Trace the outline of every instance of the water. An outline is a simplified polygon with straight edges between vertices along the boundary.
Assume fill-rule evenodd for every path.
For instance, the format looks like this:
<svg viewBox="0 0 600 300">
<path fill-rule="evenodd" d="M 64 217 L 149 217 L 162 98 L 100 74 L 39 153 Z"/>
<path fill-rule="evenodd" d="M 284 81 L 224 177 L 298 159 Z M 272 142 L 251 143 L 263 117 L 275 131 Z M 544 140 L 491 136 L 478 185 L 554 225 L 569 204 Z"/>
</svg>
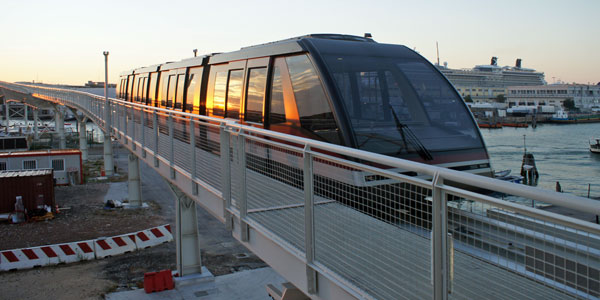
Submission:
<svg viewBox="0 0 600 300">
<path fill-rule="evenodd" d="M 589 139 L 593 137 L 600 137 L 600 123 L 590 123 L 586 124 L 569 124 L 565 125 L 541 124 L 535 129 L 529 128 L 482 129 L 481 131 L 489 153 L 493 169 L 497 170 L 512 169 L 512 174 L 519 175 L 521 166 L 523 153 L 523 135 L 526 135 L 527 151 L 534 154 L 537 168 L 540 175 L 538 183 L 539 187 L 550 190 L 555 190 L 556 182 L 559 181 L 563 191 L 577 195 L 587 197 L 589 183 L 592 197 L 600 197 L 600 155 L 589 152 Z"/>
</svg>

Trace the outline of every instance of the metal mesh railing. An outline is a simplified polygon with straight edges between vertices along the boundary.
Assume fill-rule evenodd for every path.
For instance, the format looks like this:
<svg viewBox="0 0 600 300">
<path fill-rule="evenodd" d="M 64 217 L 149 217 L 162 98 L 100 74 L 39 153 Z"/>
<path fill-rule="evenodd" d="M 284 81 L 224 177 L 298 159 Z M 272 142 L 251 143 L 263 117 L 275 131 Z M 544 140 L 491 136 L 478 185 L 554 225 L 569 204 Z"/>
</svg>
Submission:
<svg viewBox="0 0 600 300">
<path fill-rule="evenodd" d="M 302 289 L 309 291 L 318 287 L 310 275 L 310 269 L 331 280 L 356 297 L 383 299 L 531 299 L 600 298 L 600 226 L 540 209 L 548 205 L 562 206 L 581 212 L 600 214 L 600 204 L 590 200 L 425 165 L 241 125 L 230 120 L 222 120 L 139 105 L 111 99 L 112 130 L 117 134 L 138 142 L 143 150 L 158 156 L 173 170 L 171 180 L 183 175 L 216 193 L 221 193 L 226 211 L 239 219 L 237 223 L 253 227 L 304 262 L 308 269 L 296 270 L 307 276 Z M 0 87 L 11 93 L 32 94 L 36 97 L 77 108 L 100 125 L 104 125 L 105 98 L 79 92 L 1 83 Z M 483 190 L 495 192 L 482 194 Z"/>
<path fill-rule="evenodd" d="M 513 286 L 511 298 L 528 299 L 563 299 L 570 296 L 588 298 L 600 296 L 600 236 L 571 227 L 554 222 L 549 218 L 532 217 L 530 211 L 516 205 L 512 207 L 500 206 L 481 202 L 477 199 L 463 197 L 448 193 L 448 232 L 452 235 L 455 255 L 455 279 L 452 285 L 452 293 L 455 299 L 471 298 L 486 292 L 489 296 L 502 293 L 508 296 L 502 288 L 508 285 Z M 459 280 L 467 267 L 477 280 Z M 476 293 L 475 286 L 487 286 L 486 291 Z"/>
</svg>

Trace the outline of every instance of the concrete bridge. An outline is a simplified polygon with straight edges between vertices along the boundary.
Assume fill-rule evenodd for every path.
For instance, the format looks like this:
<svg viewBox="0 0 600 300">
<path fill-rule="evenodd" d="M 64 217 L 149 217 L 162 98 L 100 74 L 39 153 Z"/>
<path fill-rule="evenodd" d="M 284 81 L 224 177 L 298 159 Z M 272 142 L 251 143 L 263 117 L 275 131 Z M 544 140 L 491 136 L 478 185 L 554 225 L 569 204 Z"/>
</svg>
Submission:
<svg viewBox="0 0 600 300">
<path fill-rule="evenodd" d="M 111 136 L 130 150 L 130 178 L 139 178 L 137 165 L 140 158 L 187 195 L 178 199 L 176 230 L 178 271 L 185 275 L 201 272 L 195 204 L 200 204 L 231 230 L 232 235 L 305 294 L 314 299 L 560 299 L 577 298 L 596 299 L 600 297 L 600 225 L 501 200 L 492 196 L 475 192 L 485 190 L 518 196 L 536 202 L 542 202 L 600 215 L 600 202 L 403 160 L 246 126 L 232 121 L 183 113 L 111 99 L 76 91 L 0 82 L 0 91 L 7 100 L 21 101 L 35 107 L 47 107 L 60 111 L 63 106 L 80 113 L 103 129 L 108 142 Z M 112 143 L 105 143 L 105 170 L 112 171 Z M 133 196 L 137 187 L 135 181 L 129 184 Z M 80 140 L 82 151 L 86 149 L 85 140 Z M 61 121 L 57 120 L 59 135 Z"/>
</svg>

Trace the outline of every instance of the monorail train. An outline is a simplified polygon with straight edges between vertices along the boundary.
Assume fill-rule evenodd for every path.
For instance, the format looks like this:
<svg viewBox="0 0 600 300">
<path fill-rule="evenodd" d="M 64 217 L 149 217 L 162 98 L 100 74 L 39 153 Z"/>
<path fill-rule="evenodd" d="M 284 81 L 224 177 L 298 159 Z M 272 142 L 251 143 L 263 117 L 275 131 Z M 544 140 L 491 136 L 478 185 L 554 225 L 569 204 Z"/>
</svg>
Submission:
<svg viewBox="0 0 600 300">
<path fill-rule="evenodd" d="M 492 174 L 487 151 L 475 121 L 461 97 L 441 72 L 416 52 L 404 46 L 378 43 L 371 39 L 357 36 L 330 34 L 313 34 L 245 48 L 233 52 L 213 54 L 122 72 L 117 88 L 117 98 L 163 108 L 220 118 L 234 119 L 244 124 L 415 161 L 488 176 Z"/>
</svg>

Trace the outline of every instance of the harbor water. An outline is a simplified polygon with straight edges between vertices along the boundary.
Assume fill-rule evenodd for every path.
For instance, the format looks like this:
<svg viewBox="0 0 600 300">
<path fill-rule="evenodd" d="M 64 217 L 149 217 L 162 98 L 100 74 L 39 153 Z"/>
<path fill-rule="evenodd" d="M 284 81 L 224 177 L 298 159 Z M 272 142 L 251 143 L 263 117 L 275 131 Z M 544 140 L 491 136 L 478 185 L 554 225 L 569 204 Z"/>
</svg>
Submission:
<svg viewBox="0 0 600 300">
<path fill-rule="evenodd" d="M 557 180 L 560 184 L 563 191 L 587 198 L 589 185 L 591 198 L 600 197 L 600 155 L 589 152 L 589 140 L 594 137 L 600 137 L 600 123 L 589 123 L 585 124 L 566 124 L 562 125 L 548 124 L 540 124 L 535 128 L 511 128 L 507 127 L 499 129 L 481 129 L 482 135 L 488 149 L 493 169 L 497 171 L 501 170 L 510 169 L 514 175 L 519 175 L 524 151 L 524 142 L 523 135 L 525 135 L 527 151 L 535 156 L 536 165 L 540 175 L 539 177 L 538 186 L 544 189 L 555 190 Z"/>
</svg>

